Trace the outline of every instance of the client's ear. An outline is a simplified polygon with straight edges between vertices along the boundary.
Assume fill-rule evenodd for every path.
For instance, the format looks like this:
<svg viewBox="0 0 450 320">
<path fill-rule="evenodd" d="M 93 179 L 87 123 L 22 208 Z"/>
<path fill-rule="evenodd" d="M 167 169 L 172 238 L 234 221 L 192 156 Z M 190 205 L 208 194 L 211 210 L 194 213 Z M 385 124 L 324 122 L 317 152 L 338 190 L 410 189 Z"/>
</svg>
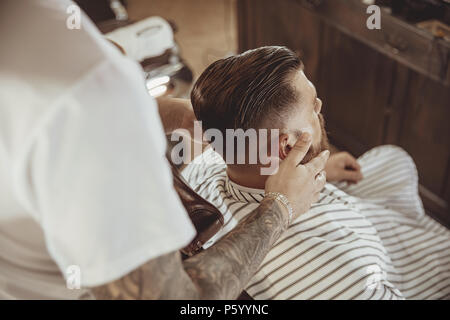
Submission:
<svg viewBox="0 0 450 320">
<path fill-rule="evenodd" d="M 279 139 L 279 158 L 282 160 L 284 160 L 292 149 L 293 145 L 291 139 L 292 141 L 292 137 L 288 134 L 280 134 Z"/>
</svg>

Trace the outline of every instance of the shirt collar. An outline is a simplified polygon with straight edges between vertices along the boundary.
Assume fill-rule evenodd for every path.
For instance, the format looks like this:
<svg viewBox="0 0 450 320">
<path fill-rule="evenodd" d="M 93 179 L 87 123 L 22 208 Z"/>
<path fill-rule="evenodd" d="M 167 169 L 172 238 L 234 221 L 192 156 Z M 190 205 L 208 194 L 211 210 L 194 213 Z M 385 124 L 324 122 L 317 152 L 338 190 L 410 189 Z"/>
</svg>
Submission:
<svg viewBox="0 0 450 320">
<path fill-rule="evenodd" d="M 236 200 L 242 202 L 253 203 L 257 203 L 261 202 L 264 197 L 265 191 L 262 189 L 257 189 L 245 187 L 238 184 L 230 180 L 228 176 L 226 178 L 226 190 L 228 194 L 232 196 Z"/>
</svg>

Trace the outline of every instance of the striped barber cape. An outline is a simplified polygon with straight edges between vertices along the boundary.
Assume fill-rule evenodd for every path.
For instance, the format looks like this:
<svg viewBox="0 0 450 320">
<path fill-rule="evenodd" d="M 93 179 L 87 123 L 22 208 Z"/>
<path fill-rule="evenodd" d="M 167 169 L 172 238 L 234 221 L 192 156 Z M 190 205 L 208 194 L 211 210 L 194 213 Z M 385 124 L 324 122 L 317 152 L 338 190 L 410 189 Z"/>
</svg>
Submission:
<svg viewBox="0 0 450 320">
<path fill-rule="evenodd" d="M 295 220 L 270 251 L 245 290 L 256 299 L 450 299 L 450 231 L 425 215 L 418 193 L 418 180 L 416 167 L 407 153 L 398 147 L 382 146 L 371 150 L 358 159 L 364 178 L 359 184 L 348 186 L 343 183 L 334 185 L 327 183 L 318 200 L 309 211 Z M 194 190 L 217 207 L 224 216 L 225 227 L 207 243 L 204 248 L 211 246 L 236 226 L 238 222 L 255 209 L 264 196 L 264 190 L 252 189 L 237 185 L 227 178 L 225 162 L 212 150 L 208 150 L 185 168 L 183 174 Z"/>
</svg>

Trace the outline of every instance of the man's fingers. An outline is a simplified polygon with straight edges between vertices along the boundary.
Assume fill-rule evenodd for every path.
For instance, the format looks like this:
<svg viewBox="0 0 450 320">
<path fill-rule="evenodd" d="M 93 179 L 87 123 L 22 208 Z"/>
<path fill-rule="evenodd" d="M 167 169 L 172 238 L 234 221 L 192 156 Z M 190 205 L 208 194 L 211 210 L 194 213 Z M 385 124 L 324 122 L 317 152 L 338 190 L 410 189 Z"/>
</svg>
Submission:
<svg viewBox="0 0 450 320">
<path fill-rule="evenodd" d="M 342 180 L 349 181 L 356 183 L 363 179 L 363 176 L 361 172 L 359 171 L 348 170 L 344 170 L 342 173 Z"/>
<path fill-rule="evenodd" d="M 307 167 L 312 171 L 314 175 L 316 175 L 323 170 L 327 162 L 330 155 L 330 154 L 329 150 L 325 150 L 315 158 L 305 165 Z"/>
<path fill-rule="evenodd" d="M 346 167 L 349 167 L 355 170 L 360 170 L 361 168 L 359 164 L 355 158 L 351 155 L 348 153 L 346 153 L 345 162 Z"/>
<path fill-rule="evenodd" d="M 320 192 L 322 189 L 321 190 L 315 193 L 312 200 L 313 200 L 312 203 L 314 203 L 312 204 L 317 203 L 320 198 Z"/>
<path fill-rule="evenodd" d="M 319 173 L 319 175 L 318 173 L 315 179 L 316 192 L 320 192 L 324 187 L 326 183 L 326 173 L 324 170 Z"/>
<path fill-rule="evenodd" d="M 289 153 L 286 159 L 286 161 L 296 166 L 301 162 L 307 153 L 311 145 L 311 141 L 312 141 L 310 133 L 304 132 L 297 141 L 293 148 Z"/>
</svg>

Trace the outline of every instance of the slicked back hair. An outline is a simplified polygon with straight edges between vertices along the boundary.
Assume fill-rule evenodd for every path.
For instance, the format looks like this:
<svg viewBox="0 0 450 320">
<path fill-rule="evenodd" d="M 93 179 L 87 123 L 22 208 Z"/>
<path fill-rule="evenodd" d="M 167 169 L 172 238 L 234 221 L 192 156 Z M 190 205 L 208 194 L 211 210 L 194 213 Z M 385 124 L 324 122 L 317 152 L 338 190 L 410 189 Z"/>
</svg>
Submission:
<svg viewBox="0 0 450 320">
<path fill-rule="evenodd" d="M 302 62 L 295 53 L 285 47 L 269 46 L 248 51 L 242 54 L 219 60 L 210 65 L 202 74 L 195 84 L 191 94 L 191 100 L 197 119 L 203 122 L 203 129 L 217 128 L 224 133 L 226 129 L 277 128 L 281 129 L 286 118 L 290 107 L 300 99 L 291 83 L 293 75 L 303 67 Z"/>
</svg>

